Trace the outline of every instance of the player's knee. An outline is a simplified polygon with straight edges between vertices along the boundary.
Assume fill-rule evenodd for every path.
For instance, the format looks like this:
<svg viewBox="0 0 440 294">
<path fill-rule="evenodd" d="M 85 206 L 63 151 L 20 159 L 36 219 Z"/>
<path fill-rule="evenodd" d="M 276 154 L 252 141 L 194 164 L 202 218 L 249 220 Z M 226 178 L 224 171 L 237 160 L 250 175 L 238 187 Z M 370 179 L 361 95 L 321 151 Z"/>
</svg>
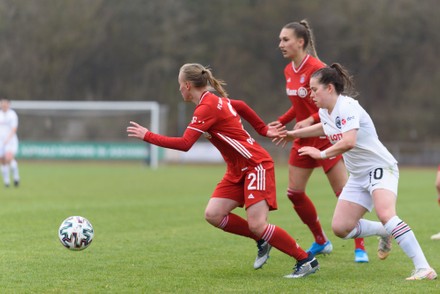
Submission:
<svg viewBox="0 0 440 294">
<path fill-rule="evenodd" d="M 287 196 L 292 203 L 294 204 L 303 200 L 306 196 L 305 192 L 304 191 L 294 190 L 288 189 L 287 192 Z"/>
<path fill-rule="evenodd" d="M 332 224 L 332 230 L 335 235 L 340 238 L 345 239 L 351 231 L 353 229 L 351 229 L 340 223 L 336 221 L 333 221 Z"/>
<path fill-rule="evenodd" d="M 217 227 L 223 219 L 224 215 L 221 215 L 213 210 L 207 209 L 205 211 L 205 220 L 212 225 Z"/>
<path fill-rule="evenodd" d="M 395 210 L 393 209 L 376 209 L 376 213 L 378 218 L 380 222 L 384 225 L 393 217 L 396 215 Z"/>
<path fill-rule="evenodd" d="M 261 236 L 264 232 L 266 224 L 265 222 L 253 221 L 249 221 L 248 219 L 248 223 L 249 229 L 253 234 L 257 236 Z"/>
<path fill-rule="evenodd" d="M 333 233 L 336 234 L 334 235 L 340 238 L 345 239 L 345 238 L 348 234 L 348 232 L 347 231 L 342 229 L 342 228 L 332 226 Z"/>
</svg>

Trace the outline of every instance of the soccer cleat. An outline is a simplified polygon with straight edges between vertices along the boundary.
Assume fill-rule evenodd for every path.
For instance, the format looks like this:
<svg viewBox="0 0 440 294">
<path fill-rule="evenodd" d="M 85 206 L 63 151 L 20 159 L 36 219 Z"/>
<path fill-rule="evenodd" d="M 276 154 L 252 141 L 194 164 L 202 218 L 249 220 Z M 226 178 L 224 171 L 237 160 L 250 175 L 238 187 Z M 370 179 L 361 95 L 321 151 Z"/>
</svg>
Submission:
<svg viewBox="0 0 440 294">
<path fill-rule="evenodd" d="M 294 269 L 293 273 L 292 273 L 283 277 L 287 278 L 300 278 L 314 273 L 319 270 L 319 264 L 315 257 L 310 253 L 308 253 L 308 258 L 298 261 L 295 266 Z"/>
<path fill-rule="evenodd" d="M 313 242 L 311 246 L 311 247 L 306 251 L 311 253 L 314 255 L 324 254 L 329 254 L 331 253 L 333 248 L 332 243 L 328 240 L 323 244 L 319 244 L 315 242 Z"/>
<path fill-rule="evenodd" d="M 19 180 L 14 180 L 14 186 L 17 187 L 19 186 Z"/>
<path fill-rule="evenodd" d="M 379 237 L 379 241 L 377 254 L 379 259 L 383 260 L 387 258 L 391 250 L 392 245 L 391 242 L 392 239 L 391 234 L 390 236 L 384 237 Z"/>
<path fill-rule="evenodd" d="M 258 252 L 254 264 L 254 269 L 259 269 L 263 267 L 263 266 L 267 261 L 269 257 L 269 253 L 272 247 L 268 242 L 262 239 L 258 241 L 257 242 Z"/>
<path fill-rule="evenodd" d="M 423 268 L 421 269 L 417 269 L 413 271 L 410 277 L 406 278 L 406 280 L 433 280 L 437 278 L 437 275 L 434 269 L 430 268 Z"/>
<path fill-rule="evenodd" d="M 360 263 L 365 263 L 369 262 L 369 258 L 368 255 L 365 250 L 359 249 L 355 249 L 355 262 Z"/>
<path fill-rule="evenodd" d="M 438 234 L 435 234 L 431 236 L 431 240 L 440 240 L 440 233 L 436 233 Z"/>
</svg>

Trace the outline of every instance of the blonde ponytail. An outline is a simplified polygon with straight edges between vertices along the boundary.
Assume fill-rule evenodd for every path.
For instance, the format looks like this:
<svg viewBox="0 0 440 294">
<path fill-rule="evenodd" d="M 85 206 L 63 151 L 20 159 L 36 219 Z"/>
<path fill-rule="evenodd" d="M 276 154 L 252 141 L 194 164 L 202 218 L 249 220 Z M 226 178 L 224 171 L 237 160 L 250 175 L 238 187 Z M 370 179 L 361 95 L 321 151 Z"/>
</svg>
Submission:
<svg viewBox="0 0 440 294">
<path fill-rule="evenodd" d="M 190 82 L 197 88 L 202 88 L 207 86 L 211 86 L 216 91 L 223 97 L 228 97 L 228 92 L 227 94 L 226 90 L 222 87 L 227 84 L 222 80 L 217 79 L 214 77 L 210 68 L 197 63 L 187 63 L 180 68 L 180 72 L 184 75 L 185 80 Z"/>
</svg>

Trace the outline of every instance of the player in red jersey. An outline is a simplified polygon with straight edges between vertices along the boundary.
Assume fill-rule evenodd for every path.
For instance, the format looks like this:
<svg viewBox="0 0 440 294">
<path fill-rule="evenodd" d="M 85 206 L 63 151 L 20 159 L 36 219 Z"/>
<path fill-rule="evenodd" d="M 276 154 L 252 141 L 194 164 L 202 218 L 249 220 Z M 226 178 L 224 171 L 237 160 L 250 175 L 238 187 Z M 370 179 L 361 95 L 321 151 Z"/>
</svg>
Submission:
<svg viewBox="0 0 440 294">
<path fill-rule="evenodd" d="M 288 111 L 278 118 L 278 120 L 269 124 L 271 126 L 285 125 L 296 118 L 294 129 L 305 127 L 313 124 L 319 121 L 318 109 L 310 97 L 309 79 L 312 73 L 326 65 L 317 58 L 313 40 L 312 33 L 307 21 L 303 21 L 286 24 L 282 29 L 279 36 L 280 41 L 279 46 L 284 58 L 291 60 L 284 70 L 286 81 L 286 92 L 292 104 Z M 334 193 L 338 197 L 348 179 L 347 172 L 341 155 L 324 160 L 316 160 L 308 156 L 299 156 L 298 151 L 302 146 L 313 146 L 322 150 L 332 145 L 324 136 L 319 138 L 308 138 L 296 139 L 292 146 L 289 161 L 289 186 L 286 194 L 293 204 L 295 210 L 301 219 L 309 228 L 314 235 L 315 241 L 308 250 L 314 254 L 329 254 L 332 250 L 332 244 L 327 238 L 321 226 L 315 206 L 305 192 L 307 183 L 314 169 L 321 166 L 326 174 Z M 357 238 L 355 242 L 355 262 L 368 262 L 368 256 L 365 250 L 363 238 Z"/>
<path fill-rule="evenodd" d="M 178 79 L 180 91 L 185 102 L 193 102 L 196 106 L 192 119 L 182 137 L 169 137 L 153 133 L 146 128 L 134 122 L 127 128 L 128 135 L 162 147 L 188 151 L 202 134 L 220 151 L 227 165 L 227 169 L 223 178 L 216 187 L 209 201 L 205 211 L 205 218 L 211 225 L 230 233 L 254 239 L 260 249 L 253 268 L 261 268 L 267 259 L 269 250 L 272 246 L 297 260 L 293 273 L 284 277 L 291 278 L 300 278 L 316 272 L 319 268 L 318 262 L 312 253 L 308 253 L 302 249 L 290 235 L 283 229 L 267 222 L 268 212 L 277 208 L 274 167 L 273 161 L 269 153 L 256 142 L 246 131 L 241 123 L 240 114 L 261 134 L 270 137 L 282 136 L 285 132 L 284 127 L 267 126 L 258 117 L 244 102 L 227 98 L 227 94 L 223 88 L 224 82 L 214 78 L 210 70 L 199 64 L 186 64 L 181 67 Z M 247 220 L 231 212 L 236 208 L 245 206 Z M 222 97 L 217 96 L 209 91 L 212 86 Z"/>
</svg>

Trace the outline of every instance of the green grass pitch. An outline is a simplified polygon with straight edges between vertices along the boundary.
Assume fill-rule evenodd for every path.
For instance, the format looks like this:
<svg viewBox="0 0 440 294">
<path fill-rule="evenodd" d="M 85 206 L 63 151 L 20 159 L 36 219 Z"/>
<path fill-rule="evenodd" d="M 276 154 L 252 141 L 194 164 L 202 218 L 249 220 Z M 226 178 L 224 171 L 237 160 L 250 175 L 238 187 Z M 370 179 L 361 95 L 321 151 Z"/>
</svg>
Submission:
<svg viewBox="0 0 440 294">
<path fill-rule="evenodd" d="M 0 220 L 1 224 L 0 255 L 0 293 L 440 293 L 440 281 L 404 281 L 414 267 L 394 241 L 392 253 L 386 261 L 380 261 L 376 256 L 377 239 L 372 237 L 365 240 L 370 259 L 369 264 L 356 264 L 353 260 L 353 240 L 340 240 L 331 233 L 330 224 L 336 200 L 324 175 L 319 169 L 314 172 L 307 191 L 315 203 L 323 225 L 334 246 L 332 255 L 318 257 L 321 267 L 318 273 L 302 279 L 284 279 L 283 275 L 290 273 L 294 263 L 291 258 L 274 249 L 268 262 L 262 270 L 255 271 L 252 267 L 256 252 L 255 243 L 251 240 L 229 234 L 210 226 L 204 219 L 204 208 L 214 187 L 224 173 L 225 166 L 193 165 L 162 166 L 154 172 L 140 163 L 56 162 L 21 161 L 20 166 L 22 181 L 20 188 L 0 188 Z M 440 208 L 437 203 L 434 185 L 436 168 L 401 168 L 398 205 L 398 215 L 412 227 L 431 265 L 440 273 L 440 241 L 429 240 L 431 235 L 440 231 Z M 287 183 L 287 166 L 278 165 L 276 169 L 279 210 L 270 213 L 269 221 L 284 228 L 307 250 L 312 241 L 312 236 L 294 212 L 285 195 Z M 95 239 L 87 250 L 76 252 L 67 250 L 58 242 L 57 231 L 62 221 L 70 215 L 80 215 L 89 219 L 95 228 Z M 372 212 L 367 218 L 377 219 Z M 237 213 L 245 215 L 241 208 Z"/>
</svg>

